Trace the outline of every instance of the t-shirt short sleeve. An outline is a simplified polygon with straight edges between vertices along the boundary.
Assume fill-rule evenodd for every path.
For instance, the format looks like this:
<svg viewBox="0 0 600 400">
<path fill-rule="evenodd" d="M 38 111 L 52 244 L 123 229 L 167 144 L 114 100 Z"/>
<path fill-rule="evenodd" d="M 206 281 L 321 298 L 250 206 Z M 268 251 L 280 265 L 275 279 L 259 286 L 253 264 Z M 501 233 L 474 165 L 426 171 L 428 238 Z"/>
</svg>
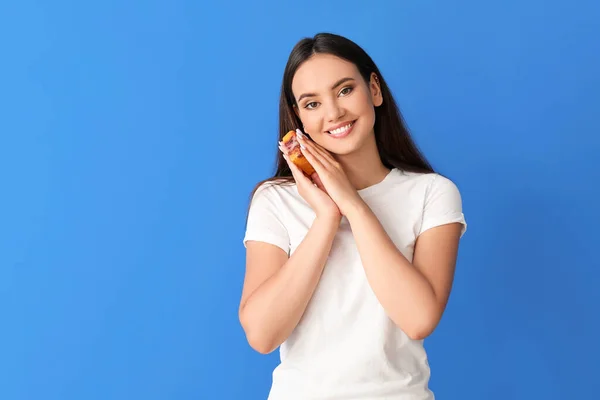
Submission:
<svg viewBox="0 0 600 400">
<path fill-rule="evenodd" d="M 463 212 L 461 195 L 456 185 L 450 179 L 435 173 L 426 192 L 421 227 L 419 235 L 429 229 L 442 225 L 452 223 L 460 223 L 463 225 L 461 233 L 461 238 L 467 230 L 467 224 Z"/>
<path fill-rule="evenodd" d="M 248 241 L 259 241 L 268 243 L 279 247 L 289 254 L 290 246 L 290 241 L 288 232 L 283 222 L 282 217 L 281 199 L 279 197 L 274 186 L 263 184 L 256 191 L 251 201 L 247 221 L 245 235 L 243 241 L 245 247 Z"/>
</svg>

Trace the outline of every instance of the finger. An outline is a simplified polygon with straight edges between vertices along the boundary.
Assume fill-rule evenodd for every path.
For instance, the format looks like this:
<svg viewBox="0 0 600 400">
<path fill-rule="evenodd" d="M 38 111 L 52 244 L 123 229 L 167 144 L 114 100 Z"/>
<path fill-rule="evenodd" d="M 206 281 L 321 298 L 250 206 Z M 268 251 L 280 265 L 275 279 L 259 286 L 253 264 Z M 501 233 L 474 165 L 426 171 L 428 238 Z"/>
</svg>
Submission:
<svg viewBox="0 0 600 400">
<path fill-rule="evenodd" d="M 335 160 L 331 154 L 319 144 L 311 140 L 309 140 L 305 137 L 304 136 L 301 140 L 306 146 L 311 148 L 311 150 L 321 156 L 325 159 L 333 163 Z"/>
<path fill-rule="evenodd" d="M 279 150 L 283 153 L 283 157 L 286 161 L 292 173 L 292 175 L 297 183 L 302 184 L 306 183 L 307 184 L 315 185 L 316 183 L 307 177 L 305 173 L 298 167 L 289 159 L 289 152 L 286 146 L 285 147 L 280 140 L 279 145 Z M 316 173 L 312 174 L 316 176 Z"/>
<path fill-rule="evenodd" d="M 322 190 L 327 193 L 327 191 L 324 186 L 318 174 L 318 173 L 314 172 L 316 173 L 311 174 L 311 178 L 316 185 L 316 186 Z"/>
<path fill-rule="evenodd" d="M 278 147 L 281 152 L 285 155 L 289 154 L 288 153 L 286 146 L 284 146 L 282 141 L 279 141 L 278 143 Z"/>
<path fill-rule="evenodd" d="M 307 160 L 313 167 L 317 173 L 323 173 L 329 168 L 327 168 L 323 165 L 323 161 L 320 157 L 316 156 L 313 152 L 308 146 L 304 146 L 301 150 L 302 153 Z"/>
<path fill-rule="evenodd" d="M 301 185 L 306 184 L 312 184 L 312 183 L 308 177 L 290 160 L 288 155 L 284 152 L 283 156 L 289 167 L 293 176 L 293 177 L 297 184 Z"/>
<path fill-rule="evenodd" d="M 300 137 L 300 142 L 304 148 L 302 153 L 310 152 L 313 158 L 317 159 L 324 168 L 330 169 L 336 166 L 336 162 L 330 154 L 323 149 L 320 149 L 317 144 L 311 141 L 306 139 L 305 137 Z"/>
<path fill-rule="evenodd" d="M 278 147 L 281 152 L 283 157 L 291 171 L 293 176 L 296 173 L 299 168 L 293 168 L 296 166 L 290 161 L 289 156 L 289 152 L 286 146 L 284 146 L 283 142 L 279 141 L 278 143 Z"/>
</svg>

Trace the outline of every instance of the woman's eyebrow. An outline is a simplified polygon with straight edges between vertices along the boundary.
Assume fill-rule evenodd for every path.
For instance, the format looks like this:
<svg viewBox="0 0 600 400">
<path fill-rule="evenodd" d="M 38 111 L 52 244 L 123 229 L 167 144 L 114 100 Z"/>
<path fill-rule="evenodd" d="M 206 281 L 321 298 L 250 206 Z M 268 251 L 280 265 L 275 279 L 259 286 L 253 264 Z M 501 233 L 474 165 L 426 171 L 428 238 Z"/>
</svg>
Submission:
<svg viewBox="0 0 600 400">
<path fill-rule="evenodd" d="M 354 78 L 349 77 L 345 77 L 335 82 L 335 83 L 331 88 L 332 90 L 344 83 L 348 81 L 354 81 Z M 303 98 L 316 96 L 316 94 L 314 93 L 304 93 L 298 98 L 297 102 L 299 103 Z"/>
</svg>

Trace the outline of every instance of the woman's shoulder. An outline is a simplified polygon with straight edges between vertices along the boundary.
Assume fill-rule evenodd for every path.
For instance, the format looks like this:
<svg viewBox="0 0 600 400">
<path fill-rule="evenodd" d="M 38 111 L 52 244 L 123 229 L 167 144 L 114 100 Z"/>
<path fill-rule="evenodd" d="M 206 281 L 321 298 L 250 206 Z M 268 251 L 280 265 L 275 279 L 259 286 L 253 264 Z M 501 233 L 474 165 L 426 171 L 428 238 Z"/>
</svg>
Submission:
<svg viewBox="0 0 600 400">
<path fill-rule="evenodd" d="M 277 212 L 281 212 L 293 206 L 298 200 L 300 196 L 297 190 L 295 182 L 292 180 L 275 180 L 271 179 L 262 182 L 257 185 L 251 197 L 250 204 L 251 209 L 256 207 L 265 208 L 269 208 Z"/>
<path fill-rule="evenodd" d="M 387 186 L 389 195 L 395 197 L 399 196 L 416 199 L 425 199 L 426 202 L 440 197 L 445 198 L 454 202 L 461 202 L 461 194 L 458 186 L 454 180 L 439 172 L 417 172 L 402 170 L 396 170 L 390 182 Z"/>
<path fill-rule="evenodd" d="M 458 186 L 454 181 L 454 180 L 438 172 L 417 172 L 402 170 L 397 170 L 396 176 L 398 181 L 409 182 L 422 188 L 428 191 L 434 189 L 458 190 Z"/>
<path fill-rule="evenodd" d="M 438 172 L 408 172 L 404 171 L 399 176 L 398 183 L 403 179 L 406 184 L 401 195 L 413 199 L 420 206 L 413 209 L 417 212 L 421 219 L 421 227 L 419 231 L 421 233 L 430 228 L 443 224 L 453 222 L 458 222 L 464 225 L 461 235 L 466 231 L 466 221 L 463 212 L 462 201 L 462 197 L 457 184 L 450 178 Z M 400 195 L 397 191 L 396 196 Z"/>
<path fill-rule="evenodd" d="M 257 184 L 253 194 L 253 199 L 260 197 L 284 197 L 292 195 L 292 196 L 297 193 L 296 185 L 293 180 L 284 180 L 270 179 Z"/>
</svg>

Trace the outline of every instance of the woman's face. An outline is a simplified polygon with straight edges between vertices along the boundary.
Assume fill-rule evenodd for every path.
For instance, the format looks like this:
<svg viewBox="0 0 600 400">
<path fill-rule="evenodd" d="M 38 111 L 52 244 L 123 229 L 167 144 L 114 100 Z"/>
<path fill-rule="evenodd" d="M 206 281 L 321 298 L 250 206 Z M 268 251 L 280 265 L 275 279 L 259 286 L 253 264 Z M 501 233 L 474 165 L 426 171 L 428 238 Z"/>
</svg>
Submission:
<svg viewBox="0 0 600 400">
<path fill-rule="evenodd" d="M 317 143 L 333 153 L 338 155 L 349 154 L 361 148 L 366 139 L 373 136 L 373 130 L 375 119 L 375 107 L 381 105 L 382 99 L 379 87 L 373 75 L 368 83 L 364 81 L 355 65 L 335 56 L 326 54 L 316 54 L 299 67 L 292 81 L 292 90 L 297 103 L 296 112 L 303 124 L 304 130 Z"/>
</svg>

